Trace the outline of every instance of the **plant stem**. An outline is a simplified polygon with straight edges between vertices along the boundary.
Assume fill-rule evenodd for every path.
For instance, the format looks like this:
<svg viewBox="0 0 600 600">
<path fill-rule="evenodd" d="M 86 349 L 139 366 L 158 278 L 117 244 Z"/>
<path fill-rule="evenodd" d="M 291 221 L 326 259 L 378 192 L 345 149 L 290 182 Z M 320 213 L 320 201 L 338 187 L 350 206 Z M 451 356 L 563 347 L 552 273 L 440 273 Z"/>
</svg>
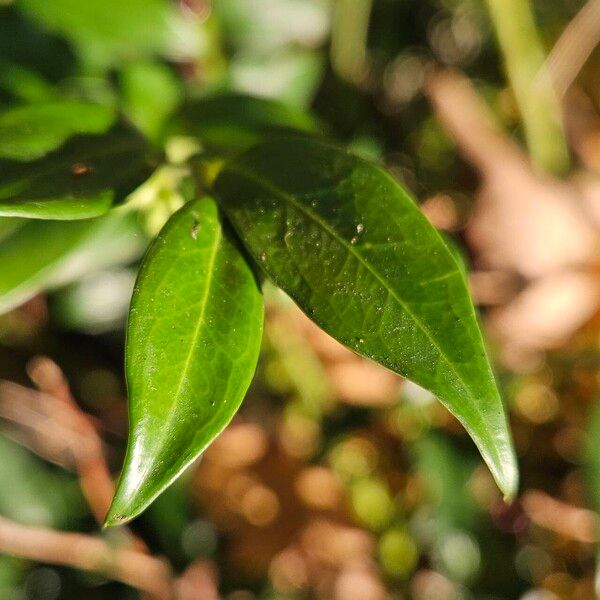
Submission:
<svg viewBox="0 0 600 600">
<path fill-rule="evenodd" d="M 334 5 L 334 12 L 331 36 L 331 61 L 334 69 L 340 77 L 354 84 L 360 84 L 366 75 L 368 61 L 367 52 L 367 42 L 372 0 L 337 0 Z"/>
<path fill-rule="evenodd" d="M 521 115 L 527 143 L 532 162 L 545 171 L 556 174 L 564 173 L 568 169 L 569 163 L 568 152 L 562 122 L 560 105 L 545 65 L 545 53 L 536 28 L 530 0 L 486 0 L 504 59 L 506 71 Z"/>
</svg>

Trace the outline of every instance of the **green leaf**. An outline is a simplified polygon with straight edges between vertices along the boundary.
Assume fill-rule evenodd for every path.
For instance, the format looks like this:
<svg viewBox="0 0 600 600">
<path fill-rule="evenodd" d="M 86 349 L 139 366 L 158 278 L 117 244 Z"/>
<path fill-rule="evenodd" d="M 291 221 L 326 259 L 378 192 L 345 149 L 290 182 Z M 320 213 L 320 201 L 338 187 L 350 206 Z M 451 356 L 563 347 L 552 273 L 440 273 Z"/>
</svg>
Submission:
<svg viewBox="0 0 600 600">
<path fill-rule="evenodd" d="M 50 3 L 45 0 L 15 0 L 17 8 L 38 23 L 42 28 L 65 37 L 78 47 L 80 59 L 98 69 L 121 64 L 125 61 L 152 56 L 157 53 L 183 57 L 192 57 L 198 48 L 198 31 L 195 23 L 184 16 L 170 0 L 54 0 Z"/>
<path fill-rule="evenodd" d="M 5 92 L 8 96 L 17 100 L 29 103 L 48 101 L 52 101 L 56 99 L 57 93 L 49 82 L 44 79 L 39 73 L 22 65 L 9 62 L 1 58 L 2 50 L 0 47 L 0 92 Z M 0 29 L 0 36 L 3 34 Z M 3 18 L 0 14 L 0 20 Z"/>
<path fill-rule="evenodd" d="M 0 86 L 5 88 L 14 99 L 23 98 L 21 85 L 17 82 L 25 71 L 39 82 L 45 90 L 34 84 L 42 94 L 24 94 L 32 100 L 38 101 L 47 96 L 45 92 L 51 92 L 52 84 L 64 81 L 75 74 L 77 67 L 76 56 L 65 40 L 60 39 L 34 23 L 15 6 L 15 2 L 1 2 L 0 7 Z M 17 83 L 16 89 L 10 83 Z M 43 85 L 44 80 L 49 87 Z M 26 79 L 32 79 L 25 74 Z M 8 82 L 8 86 L 1 85 Z"/>
<path fill-rule="evenodd" d="M 10 217 L 0 217 L 0 242 L 13 233 L 17 229 L 23 225 L 27 220 L 25 219 Z"/>
<path fill-rule="evenodd" d="M 157 62 L 139 62 L 126 66 L 121 73 L 121 82 L 124 112 L 131 121 L 152 140 L 160 140 L 167 119 L 179 104 L 183 93 L 181 80 L 177 78 L 176 74 L 165 65 Z"/>
<path fill-rule="evenodd" d="M 318 131 L 318 125 L 311 116 L 299 110 L 294 109 L 276 101 L 237 94 L 224 94 L 189 102 L 182 109 L 179 119 L 179 126 L 185 134 L 196 136 L 210 149 L 228 153 L 242 150 L 270 136 L 276 135 L 281 136 L 282 132 L 298 131 L 306 133 L 314 133 Z"/>
<path fill-rule="evenodd" d="M 146 141 L 133 131 L 114 131 L 100 136 L 76 136 L 54 152 L 31 162 L 0 160 L 0 216 L 20 216 L 32 218 L 69 220 L 90 218 L 107 212 L 115 202 L 121 201 L 152 173 L 151 159 Z"/>
<path fill-rule="evenodd" d="M 260 347 L 263 317 L 262 298 L 253 273 L 221 221 L 214 200 L 203 198 L 187 204 L 169 220 L 147 253 L 134 290 L 127 335 L 126 372 L 129 392 L 130 434 L 126 458 L 116 494 L 106 520 L 107 526 L 122 523 L 140 514 L 204 450 L 229 422 L 239 407 L 253 376 Z"/>
<path fill-rule="evenodd" d="M 21 304 L 40 292 L 60 286 L 75 280 L 83 274 L 135 257 L 134 253 L 139 251 L 139 243 L 135 242 L 136 230 L 133 215 L 114 212 L 99 219 L 72 221 L 52 221 L 9 219 L 16 222 L 17 227 L 0 240 L 0 315 Z M 0 227 L 10 220 L 0 219 Z"/>
<path fill-rule="evenodd" d="M 11 484 L 0 487 L 0 515 L 25 524 L 52 527 L 65 527 L 73 524 L 83 513 L 84 502 L 74 478 L 53 469 L 33 455 L 26 449 L 4 436 L 0 434 L 0 479 Z"/>
<path fill-rule="evenodd" d="M 115 120 L 115 112 L 111 109 L 98 105 L 69 101 L 65 101 L 16 107 L 0 113 L 0 158 L 27 161 L 39 158 L 56 149 L 74 134 L 96 134 L 105 133 Z"/>
<path fill-rule="evenodd" d="M 463 424 L 473 438 L 503 492 L 510 498 L 516 493 L 518 473 L 505 413 L 486 354 L 463 273 L 448 248 L 408 195 L 389 175 L 374 165 L 331 146 L 310 140 L 298 138 L 265 142 L 225 165 L 215 183 L 216 194 L 247 248 L 270 277 L 323 329 L 359 354 L 366 356 L 433 392 Z"/>
</svg>

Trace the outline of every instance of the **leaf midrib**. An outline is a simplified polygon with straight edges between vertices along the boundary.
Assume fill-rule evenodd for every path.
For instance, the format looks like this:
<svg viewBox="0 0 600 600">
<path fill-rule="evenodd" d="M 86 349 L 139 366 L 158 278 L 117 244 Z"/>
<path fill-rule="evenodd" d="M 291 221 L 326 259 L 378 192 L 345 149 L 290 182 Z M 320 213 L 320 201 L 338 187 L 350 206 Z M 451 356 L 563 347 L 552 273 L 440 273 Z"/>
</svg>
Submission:
<svg viewBox="0 0 600 600">
<path fill-rule="evenodd" d="M 166 425 L 171 420 L 177 409 L 177 401 L 181 393 L 184 382 L 187 377 L 193 355 L 196 348 L 205 317 L 206 310 L 214 276 L 214 269 L 219 246 L 222 236 L 222 230 L 217 220 L 216 230 L 208 265 L 207 272 L 207 276 L 204 293 L 202 297 L 200 313 L 194 330 L 188 352 L 181 373 L 175 394 L 173 396 L 174 399 L 165 418 L 165 425 L 159 441 L 155 446 L 161 448 L 165 439 L 170 435 L 169 429 Z"/>
<path fill-rule="evenodd" d="M 382 275 L 346 240 L 341 236 L 318 215 L 298 201 L 295 197 L 268 181 L 262 179 L 255 174 L 243 168 L 237 163 L 230 163 L 226 169 L 248 179 L 265 188 L 286 201 L 290 203 L 320 226 L 343 246 L 368 270 L 403 308 L 427 337 L 453 372 L 467 394 L 473 401 L 472 405 L 484 430 L 489 433 L 491 441 L 495 439 L 488 429 L 485 418 L 477 401 L 462 377 L 449 358 L 432 336 L 428 329 L 414 314 L 406 304 L 397 294 L 395 290 L 387 285 Z M 498 461 L 499 459 L 494 445 L 491 445 Z M 462 423 L 467 427 L 467 423 Z"/>
</svg>

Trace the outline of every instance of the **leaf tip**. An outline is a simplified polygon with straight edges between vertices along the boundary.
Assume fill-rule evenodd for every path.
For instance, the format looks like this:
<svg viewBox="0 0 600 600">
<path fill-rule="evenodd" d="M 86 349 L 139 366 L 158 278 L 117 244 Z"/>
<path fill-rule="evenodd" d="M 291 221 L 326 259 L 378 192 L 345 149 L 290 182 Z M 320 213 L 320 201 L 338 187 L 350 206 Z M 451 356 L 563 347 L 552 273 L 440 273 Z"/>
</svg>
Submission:
<svg viewBox="0 0 600 600">
<path fill-rule="evenodd" d="M 503 495 L 503 498 L 506 503 L 512 503 L 518 495 L 519 481 L 519 471 L 517 462 L 512 443 L 510 443 L 500 460 L 494 465 L 488 463 L 493 476 L 499 488 Z"/>
<path fill-rule="evenodd" d="M 155 496 L 148 498 L 144 491 L 144 481 L 140 479 L 139 473 L 136 469 L 132 469 L 130 464 L 126 461 L 110 506 L 105 517 L 103 525 L 103 529 L 123 525 L 127 523 L 136 517 L 151 503 Z"/>
<path fill-rule="evenodd" d="M 102 527 L 104 529 L 124 525 L 136 516 L 137 512 L 122 510 L 124 508 L 117 491 L 106 515 Z"/>
</svg>

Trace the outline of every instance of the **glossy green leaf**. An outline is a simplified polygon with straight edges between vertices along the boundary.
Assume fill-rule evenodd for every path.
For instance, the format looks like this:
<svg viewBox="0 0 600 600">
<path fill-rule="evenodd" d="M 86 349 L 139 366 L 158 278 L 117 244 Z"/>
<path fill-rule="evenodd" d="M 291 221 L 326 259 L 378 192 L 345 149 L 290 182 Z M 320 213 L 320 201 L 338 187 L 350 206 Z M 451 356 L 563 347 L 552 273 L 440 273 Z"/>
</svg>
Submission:
<svg viewBox="0 0 600 600">
<path fill-rule="evenodd" d="M 28 161 L 39 158 L 58 148 L 71 136 L 77 134 L 96 134 L 105 133 L 115 120 L 114 110 L 102 106 L 77 102 L 66 101 L 20 106 L 0 113 L 0 159 L 7 159 Z"/>
<path fill-rule="evenodd" d="M 277 285 L 287 292 L 314 321 L 340 342 L 433 392 L 463 424 L 476 443 L 503 492 L 510 498 L 516 493 L 518 474 L 504 409 L 486 354 L 463 273 L 447 247 L 416 205 L 390 176 L 374 165 L 326 144 L 300 138 L 266 142 L 226 164 L 215 184 L 216 195 L 252 255 Z"/>
<path fill-rule="evenodd" d="M 213 150 L 229 152 L 242 150 L 274 134 L 281 136 L 282 132 L 298 131 L 306 133 L 314 133 L 319 129 L 316 121 L 308 114 L 273 100 L 248 96 L 240 94 L 224 94 L 190 102 L 183 107 L 179 119 L 179 126 L 183 133 L 198 137 L 203 144 Z"/>
<path fill-rule="evenodd" d="M 134 258 L 140 247 L 139 234 L 132 214 L 113 212 L 103 218 L 77 221 L 52 221 L 11 219 L 17 226 L 0 239 L 0 314 L 18 306 L 40 292 L 57 287 L 78 279 L 83 274 Z M 4 225 L 10 219 L 0 219 L 0 225 Z"/>
<path fill-rule="evenodd" d="M 126 458 L 114 501 L 107 517 L 108 526 L 132 519 L 151 503 L 201 453 L 229 422 L 237 410 L 251 381 L 256 366 L 261 339 L 263 315 L 262 299 L 254 274 L 221 222 L 214 199 L 203 198 L 187 204 L 170 219 L 148 251 L 138 278 L 131 305 L 126 352 L 126 372 L 129 392 L 130 434 Z"/>
<path fill-rule="evenodd" d="M 121 201 L 150 175 L 153 169 L 146 141 L 135 132 L 125 131 L 115 131 L 99 136 L 79 136 L 72 138 L 57 150 L 39 159 L 28 162 L 9 160 L 0 160 L 0 215 L 62 220 L 83 219 L 100 215 L 108 211 L 114 203 Z"/>
</svg>

